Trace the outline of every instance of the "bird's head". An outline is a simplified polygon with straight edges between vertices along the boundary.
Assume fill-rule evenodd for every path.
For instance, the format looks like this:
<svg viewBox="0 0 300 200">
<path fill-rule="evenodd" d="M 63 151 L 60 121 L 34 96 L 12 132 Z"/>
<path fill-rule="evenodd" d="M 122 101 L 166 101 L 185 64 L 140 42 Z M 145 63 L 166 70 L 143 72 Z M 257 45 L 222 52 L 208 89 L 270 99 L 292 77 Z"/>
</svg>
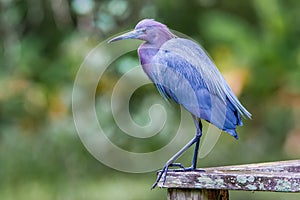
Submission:
<svg viewBox="0 0 300 200">
<path fill-rule="evenodd" d="M 171 33 L 167 26 L 152 19 L 144 19 L 137 24 L 134 30 L 121 35 L 109 40 L 109 43 L 112 42 L 120 40 L 131 39 L 137 39 L 145 41 L 148 43 L 153 43 L 151 44 L 159 43 L 163 43 L 168 40 L 172 38 L 177 37 L 172 33 Z"/>
</svg>

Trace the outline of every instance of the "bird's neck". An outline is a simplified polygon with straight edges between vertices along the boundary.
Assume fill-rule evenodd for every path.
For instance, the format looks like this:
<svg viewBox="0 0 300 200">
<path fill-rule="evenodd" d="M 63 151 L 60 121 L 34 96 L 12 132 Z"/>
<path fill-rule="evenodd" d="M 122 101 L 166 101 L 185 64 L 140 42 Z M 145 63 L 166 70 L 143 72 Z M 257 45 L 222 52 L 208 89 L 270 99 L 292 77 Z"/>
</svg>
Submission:
<svg viewBox="0 0 300 200">
<path fill-rule="evenodd" d="M 157 39 L 153 41 L 147 41 L 140 46 L 138 50 L 139 57 L 142 65 L 148 64 L 150 63 L 152 59 L 160 49 L 163 44 L 169 40 L 175 37 L 174 35 L 164 35 L 164 34 L 159 37 L 155 38 Z"/>
<path fill-rule="evenodd" d="M 138 50 L 138 54 L 139 54 L 140 61 L 142 65 L 150 63 L 152 59 L 156 54 L 159 50 L 159 49 L 162 44 L 158 45 L 157 44 L 153 44 L 145 42 L 145 43 L 140 46 Z"/>
<path fill-rule="evenodd" d="M 157 53 L 160 49 L 163 44 L 169 40 L 176 37 L 175 35 L 171 33 L 168 29 L 161 29 L 161 30 L 151 33 L 152 36 L 148 38 L 148 40 L 140 46 L 138 50 L 138 54 L 140 59 L 141 64 L 145 72 L 149 75 L 149 73 L 151 70 L 151 62 L 153 58 Z"/>
<path fill-rule="evenodd" d="M 150 76 L 151 68 L 151 62 L 153 58 L 157 53 L 158 52 L 161 45 L 154 45 L 149 43 L 145 43 L 141 45 L 138 50 L 138 53 L 141 64 L 144 71 L 149 77 L 151 80 L 151 74 Z"/>
</svg>

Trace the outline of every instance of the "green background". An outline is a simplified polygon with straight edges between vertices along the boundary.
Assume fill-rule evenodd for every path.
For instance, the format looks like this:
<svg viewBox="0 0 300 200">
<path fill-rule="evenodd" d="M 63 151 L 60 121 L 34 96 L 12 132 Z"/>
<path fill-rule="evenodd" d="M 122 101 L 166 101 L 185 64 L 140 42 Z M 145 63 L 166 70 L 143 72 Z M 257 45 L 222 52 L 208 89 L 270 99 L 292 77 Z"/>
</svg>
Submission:
<svg viewBox="0 0 300 200">
<path fill-rule="evenodd" d="M 87 53 L 99 43 L 120 32 L 133 28 L 141 18 L 153 18 L 168 25 L 171 29 L 181 32 L 198 41 L 208 52 L 236 92 L 243 104 L 253 115 L 253 120 L 244 120 L 244 126 L 238 129 L 240 140 L 237 142 L 227 134 L 223 134 L 212 152 L 203 159 L 199 160 L 199 165 L 203 167 L 296 159 L 300 157 L 300 17 L 300 0 L 255 0 L 251 1 L 199 0 L 105 0 L 101 1 L 91 0 L 45 0 L 0 0 L 0 135 L 0 199 L 137 199 L 166 199 L 166 191 L 162 189 L 149 190 L 155 178 L 155 172 L 140 174 L 123 173 L 106 167 L 89 154 L 78 137 L 72 117 L 71 99 L 74 80 L 78 69 Z M 139 142 L 125 135 L 116 125 L 111 115 L 101 111 L 103 104 L 99 108 L 99 118 L 110 133 L 110 139 L 119 146 L 125 149 L 133 149 L 138 152 L 147 152 L 160 148 L 169 141 L 168 137 Z M 138 64 L 137 55 L 133 52 L 112 64 L 99 84 L 96 95 L 97 99 L 109 97 L 116 81 L 134 65 Z M 139 123 L 146 123 L 150 101 L 159 95 L 153 86 L 145 86 L 138 90 L 132 98 L 130 106 L 133 118 Z M 299 194 L 293 194 L 258 192 L 234 192 L 230 193 L 232 199 L 299 199 Z M 179 121 L 179 108 L 170 106 L 166 108 L 176 115 L 167 122 L 166 134 L 175 131 Z M 186 164 L 190 164 L 191 150 L 180 160 Z"/>
</svg>

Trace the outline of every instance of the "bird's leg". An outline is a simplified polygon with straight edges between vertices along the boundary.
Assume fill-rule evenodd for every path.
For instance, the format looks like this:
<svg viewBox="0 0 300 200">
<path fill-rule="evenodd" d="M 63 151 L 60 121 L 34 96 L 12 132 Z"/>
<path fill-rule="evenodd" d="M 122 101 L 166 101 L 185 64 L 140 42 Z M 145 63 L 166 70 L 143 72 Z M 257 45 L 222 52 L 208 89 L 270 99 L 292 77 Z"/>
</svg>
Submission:
<svg viewBox="0 0 300 200">
<path fill-rule="evenodd" d="M 152 185 L 151 189 L 154 189 L 162 177 L 163 179 L 163 184 L 166 180 L 166 178 L 167 172 L 169 167 L 173 165 L 182 167 L 181 166 L 183 165 L 180 165 L 173 162 L 178 158 L 191 146 L 196 142 L 200 140 L 199 139 L 201 135 L 196 134 L 196 136 L 191 140 L 179 151 L 172 157 L 169 159 L 161 171 L 154 184 Z"/>
<path fill-rule="evenodd" d="M 197 166 L 198 153 L 199 151 L 200 139 L 202 135 L 202 124 L 200 119 L 196 117 L 193 116 L 193 117 L 197 130 L 195 138 L 196 138 L 194 153 L 191 167 L 187 168 L 186 168 L 180 163 L 173 163 L 169 166 L 176 166 L 181 168 L 185 171 L 195 170 Z"/>
<path fill-rule="evenodd" d="M 197 165 L 198 152 L 199 150 L 200 139 L 202 135 L 202 125 L 201 120 L 197 117 L 193 116 L 194 122 L 196 126 L 197 131 L 196 133 L 196 137 L 197 139 L 195 143 L 194 155 L 193 157 L 191 169 L 194 170 L 196 169 Z"/>
</svg>

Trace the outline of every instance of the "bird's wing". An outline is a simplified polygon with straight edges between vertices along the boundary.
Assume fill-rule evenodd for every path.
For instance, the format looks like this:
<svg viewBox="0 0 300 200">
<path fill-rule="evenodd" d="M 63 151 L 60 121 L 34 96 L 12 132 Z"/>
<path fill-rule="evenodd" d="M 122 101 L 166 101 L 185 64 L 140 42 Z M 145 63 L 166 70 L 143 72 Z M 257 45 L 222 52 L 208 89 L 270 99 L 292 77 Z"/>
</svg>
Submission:
<svg viewBox="0 0 300 200">
<path fill-rule="evenodd" d="M 233 107 L 243 116 L 251 118 L 251 114 L 245 109 L 234 94 L 217 68 L 202 48 L 196 43 L 190 40 L 181 38 L 174 38 L 164 43 L 152 61 L 153 64 L 157 66 L 156 74 L 157 84 L 164 85 L 170 87 L 175 83 L 175 87 L 171 90 L 174 94 L 167 93 L 168 88 L 161 90 L 166 96 L 170 96 L 176 101 L 177 96 L 184 95 L 184 103 L 192 100 L 193 99 L 199 101 L 196 94 L 185 92 L 189 90 L 200 93 L 205 97 L 209 98 L 209 96 L 213 95 L 217 97 L 218 101 L 223 101 L 224 105 L 229 100 Z M 201 106 L 209 106 L 202 102 Z M 203 97 L 202 101 L 206 101 Z"/>
</svg>

